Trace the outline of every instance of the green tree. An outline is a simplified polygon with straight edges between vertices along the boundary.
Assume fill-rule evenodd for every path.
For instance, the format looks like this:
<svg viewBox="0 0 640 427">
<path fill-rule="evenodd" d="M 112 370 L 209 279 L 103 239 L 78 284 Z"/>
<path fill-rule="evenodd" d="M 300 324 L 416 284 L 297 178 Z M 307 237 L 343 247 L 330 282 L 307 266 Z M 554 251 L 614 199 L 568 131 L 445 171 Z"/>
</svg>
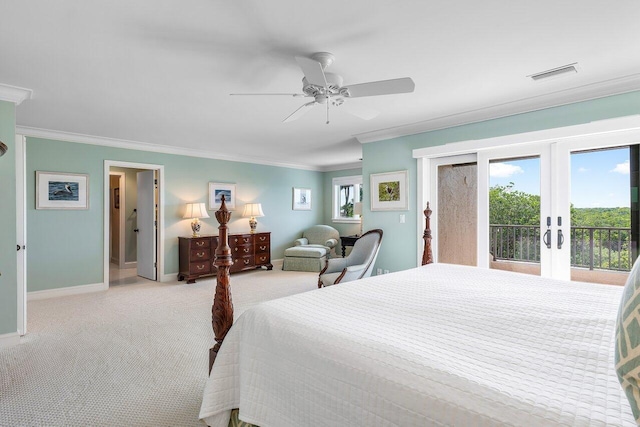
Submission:
<svg viewBox="0 0 640 427">
<path fill-rule="evenodd" d="M 511 183 L 505 186 L 497 185 L 489 189 L 490 217 L 490 224 L 513 225 L 539 225 L 540 221 L 540 196 L 527 193 L 513 189 L 514 184 Z"/>
</svg>

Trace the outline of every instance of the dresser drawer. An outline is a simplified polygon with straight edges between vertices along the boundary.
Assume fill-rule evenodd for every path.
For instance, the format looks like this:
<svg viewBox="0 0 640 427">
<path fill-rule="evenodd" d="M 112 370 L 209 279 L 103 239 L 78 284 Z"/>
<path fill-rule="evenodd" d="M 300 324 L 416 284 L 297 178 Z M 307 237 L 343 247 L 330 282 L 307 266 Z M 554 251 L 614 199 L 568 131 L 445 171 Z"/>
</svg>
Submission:
<svg viewBox="0 0 640 427">
<path fill-rule="evenodd" d="M 251 268 L 255 265 L 254 260 L 252 255 L 244 256 L 240 256 L 236 257 L 234 254 L 233 259 L 234 264 L 231 266 L 230 271 L 233 272 L 240 271 L 246 269 Z"/>
<path fill-rule="evenodd" d="M 256 242 L 255 249 L 256 254 L 259 254 L 270 253 L 270 247 L 269 243 L 257 243 Z"/>
<path fill-rule="evenodd" d="M 232 248 L 237 246 L 244 245 L 251 245 L 253 242 L 253 236 L 251 235 L 234 235 L 236 236 L 231 236 L 229 239 L 229 244 Z"/>
<path fill-rule="evenodd" d="M 190 244 L 190 248 L 193 250 L 202 249 L 206 249 L 210 248 L 211 244 L 211 239 L 209 238 L 192 238 Z"/>
<path fill-rule="evenodd" d="M 255 257 L 255 265 L 257 266 L 266 264 L 270 263 L 270 254 L 268 253 L 264 253 L 262 254 L 257 254 Z"/>
<path fill-rule="evenodd" d="M 211 250 L 208 248 L 204 249 L 191 249 L 190 254 L 190 261 L 192 261 L 207 260 L 211 258 Z"/>
<path fill-rule="evenodd" d="M 191 262 L 189 266 L 189 274 L 196 274 L 198 275 L 207 274 L 211 272 L 211 262 L 208 260 L 204 260 L 206 261 L 201 261 Z"/>
<path fill-rule="evenodd" d="M 269 244 L 270 242 L 270 234 L 266 233 L 262 234 L 256 234 L 255 237 L 255 242 L 257 245 L 266 243 Z"/>
<path fill-rule="evenodd" d="M 234 258 L 236 257 L 249 255 L 253 253 L 253 249 L 252 246 L 248 245 L 239 245 L 241 246 L 237 246 L 233 247 L 231 251 Z"/>
</svg>

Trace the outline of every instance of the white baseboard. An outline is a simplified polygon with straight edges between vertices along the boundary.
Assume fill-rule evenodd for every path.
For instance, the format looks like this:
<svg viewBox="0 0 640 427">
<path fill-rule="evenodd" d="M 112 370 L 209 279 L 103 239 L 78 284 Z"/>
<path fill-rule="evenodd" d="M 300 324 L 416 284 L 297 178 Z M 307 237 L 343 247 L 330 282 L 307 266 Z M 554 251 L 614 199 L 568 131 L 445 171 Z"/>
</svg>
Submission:
<svg viewBox="0 0 640 427">
<path fill-rule="evenodd" d="M 20 337 L 19 333 L 15 332 L 10 333 L 2 334 L 0 336 L 0 348 L 5 348 L 10 347 L 16 345 L 20 343 Z"/>
<path fill-rule="evenodd" d="M 178 274 L 176 271 L 175 273 L 171 273 L 167 274 L 159 275 L 159 281 L 163 283 L 168 282 L 176 281 L 178 280 L 177 278 Z"/>
<path fill-rule="evenodd" d="M 284 259 L 274 259 L 276 260 L 271 260 L 272 265 L 273 263 L 274 268 L 278 268 L 281 269 L 283 264 Z"/>
<path fill-rule="evenodd" d="M 105 291 L 109 289 L 108 283 L 95 283 L 97 284 L 92 284 L 73 286 L 68 287 L 37 291 L 27 292 L 27 301 L 38 300 L 72 295 L 95 292 L 101 291 Z"/>
<path fill-rule="evenodd" d="M 124 268 L 137 268 L 137 261 L 133 261 L 135 262 L 125 262 L 124 264 Z"/>
</svg>

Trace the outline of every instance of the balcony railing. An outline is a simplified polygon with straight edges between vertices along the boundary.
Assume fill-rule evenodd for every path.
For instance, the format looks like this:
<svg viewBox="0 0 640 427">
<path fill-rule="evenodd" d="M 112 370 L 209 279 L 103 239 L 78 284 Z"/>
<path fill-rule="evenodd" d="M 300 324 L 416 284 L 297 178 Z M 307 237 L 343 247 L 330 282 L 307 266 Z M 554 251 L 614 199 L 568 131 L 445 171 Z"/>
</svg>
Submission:
<svg viewBox="0 0 640 427">
<path fill-rule="evenodd" d="M 630 271 L 632 264 L 630 252 L 630 228 L 610 227 L 571 227 L 570 240 L 564 244 L 570 244 L 571 250 L 571 265 L 575 267 L 620 271 Z M 505 260 L 531 262 L 540 263 L 540 226 L 490 224 L 490 246 L 491 252 L 495 260 Z"/>
</svg>

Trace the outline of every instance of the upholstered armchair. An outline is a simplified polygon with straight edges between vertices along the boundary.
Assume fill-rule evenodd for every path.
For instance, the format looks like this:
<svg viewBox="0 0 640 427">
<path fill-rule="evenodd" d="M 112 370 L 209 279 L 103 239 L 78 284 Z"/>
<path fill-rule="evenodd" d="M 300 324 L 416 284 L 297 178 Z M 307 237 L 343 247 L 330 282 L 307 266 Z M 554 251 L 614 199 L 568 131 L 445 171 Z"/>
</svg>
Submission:
<svg viewBox="0 0 640 427">
<path fill-rule="evenodd" d="M 344 258 L 336 258 L 328 259 L 325 268 L 319 273 L 318 288 L 359 279 L 370 276 L 372 272 L 380 247 L 383 235 L 383 231 L 379 229 L 375 229 L 367 232 L 360 237 L 355 243 L 352 250 L 348 256 Z"/>
<path fill-rule="evenodd" d="M 318 272 L 322 269 L 330 255 L 331 250 L 338 244 L 339 238 L 339 233 L 335 228 L 325 225 L 315 225 L 304 231 L 302 237 L 294 241 L 294 246 L 285 250 L 284 255 L 283 270 L 294 271 L 305 271 Z"/>
</svg>

